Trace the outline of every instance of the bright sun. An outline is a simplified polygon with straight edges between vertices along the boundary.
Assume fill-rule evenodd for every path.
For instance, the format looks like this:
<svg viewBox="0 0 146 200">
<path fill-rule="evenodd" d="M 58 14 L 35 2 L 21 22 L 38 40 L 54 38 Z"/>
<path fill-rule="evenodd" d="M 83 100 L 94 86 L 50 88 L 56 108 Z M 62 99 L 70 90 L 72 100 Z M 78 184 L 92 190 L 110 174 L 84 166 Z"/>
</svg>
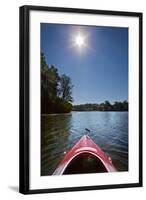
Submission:
<svg viewBox="0 0 146 200">
<path fill-rule="evenodd" d="M 85 42 L 84 37 L 80 35 L 77 35 L 75 39 L 75 42 L 78 47 L 80 47 L 84 46 Z"/>
</svg>

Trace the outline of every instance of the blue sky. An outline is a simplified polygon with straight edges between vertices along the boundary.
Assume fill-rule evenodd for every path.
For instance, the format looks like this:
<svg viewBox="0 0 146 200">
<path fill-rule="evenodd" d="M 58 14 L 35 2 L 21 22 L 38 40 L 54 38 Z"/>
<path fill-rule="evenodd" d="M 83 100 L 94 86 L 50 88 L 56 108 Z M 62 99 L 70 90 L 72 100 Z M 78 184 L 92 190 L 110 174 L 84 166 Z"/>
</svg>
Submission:
<svg viewBox="0 0 146 200">
<path fill-rule="evenodd" d="M 128 100 L 128 28 L 108 27 L 88 26 L 49 24 L 41 24 L 41 52 L 45 53 L 46 60 L 49 65 L 55 65 L 58 69 L 59 74 L 65 74 L 71 77 L 73 86 L 73 96 L 74 100 L 73 104 L 94 103 L 100 103 L 108 100 L 112 103 L 115 101 L 121 101 Z M 80 48 L 75 42 L 76 38 L 80 34 L 84 39 L 84 45 Z"/>
</svg>

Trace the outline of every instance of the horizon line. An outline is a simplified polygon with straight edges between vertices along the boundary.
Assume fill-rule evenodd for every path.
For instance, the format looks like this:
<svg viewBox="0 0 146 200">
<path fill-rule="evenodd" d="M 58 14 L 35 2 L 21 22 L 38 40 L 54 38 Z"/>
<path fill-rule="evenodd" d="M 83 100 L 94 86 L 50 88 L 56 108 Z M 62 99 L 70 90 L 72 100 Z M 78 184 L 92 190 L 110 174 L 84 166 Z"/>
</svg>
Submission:
<svg viewBox="0 0 146 200">
<path fill-rule="evenodd" d="M 104 101 L 99 103 L 98 102 L 94 102 L 90 103 L 92 102 L 81 103 L 73 104 L 73 106 L 79 105 L 92 104 L 100 104 L 105 103 L 105 101 L 107 101 L 111 104 L 115 104 L 113 103 L 118 102 L 124 103 L 122 102 L 127 101 L 128 104 L 128 100 L 121 100 L 123 101 L 119 100 L 115 100 L 114 102 L 110 102 L 109 100 L 106 100 Z"/>
</svg>

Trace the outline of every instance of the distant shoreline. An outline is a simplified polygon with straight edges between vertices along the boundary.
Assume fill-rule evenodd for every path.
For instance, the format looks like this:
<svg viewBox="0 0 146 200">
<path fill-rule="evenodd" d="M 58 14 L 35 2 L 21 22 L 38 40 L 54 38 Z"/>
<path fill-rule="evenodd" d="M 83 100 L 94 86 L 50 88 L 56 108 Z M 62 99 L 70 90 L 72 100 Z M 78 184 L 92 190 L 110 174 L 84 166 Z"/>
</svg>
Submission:
<svg viewBox="0 0 146 200">
<path fill-rule="evenodd" d="M 52 109 L 52 112 L 45 113 L 41 113 L 41 115 L 62 115 L 60 114 L 67 115 L 71 115 L 72 112 L 96 112 L 94 111 L 99 112 L 128 112 L 128 102 L 126 100 L 122 102 L 116 102 L 113 104 L 112 105 L 109 101 L 105 101 L 105 102 L 100 104 L 94 103 L 95 104 L 90 103 L 77 105 L 73 105 L 71 110 L 70 108 L 68 111 L 64 112 L 64 110 L 63 110 L 59 112 L 58 113 L 56 109 L 54 113 Z"/>
<path fill-rule="evenodd" d="M 75 111 L 128 111 L 128 103 L 126 100 L 122 102 L 118 101 L 114 102 L 114 104 L 112 104 L 108 101 L 106 101 L 102 103 L 98 104 L 99 103 L 89 103 L 77 105 L 73 105 L 72 110 Z"/>
</svg>

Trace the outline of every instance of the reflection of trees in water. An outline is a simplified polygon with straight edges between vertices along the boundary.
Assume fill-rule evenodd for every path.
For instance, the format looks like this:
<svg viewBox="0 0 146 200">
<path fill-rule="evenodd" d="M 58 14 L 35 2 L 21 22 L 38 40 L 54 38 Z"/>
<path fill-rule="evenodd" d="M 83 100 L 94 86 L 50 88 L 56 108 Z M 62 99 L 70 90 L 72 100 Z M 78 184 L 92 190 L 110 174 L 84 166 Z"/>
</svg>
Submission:
<svg viewBox="0 0 146 200">
<path fill-rule="evenodd" d="M 69 135 L 72 124 L 71 120 L 72 116 L 71 114 L 67 114 L 63 115 L 43 115 L 41 118 L 41 175 L 43 175 L 52 174 L 56 167 L 63 157 L 64 155 L 64 151 L 66 151 L 68 146 L 68 143 Z"/>
</svg>

